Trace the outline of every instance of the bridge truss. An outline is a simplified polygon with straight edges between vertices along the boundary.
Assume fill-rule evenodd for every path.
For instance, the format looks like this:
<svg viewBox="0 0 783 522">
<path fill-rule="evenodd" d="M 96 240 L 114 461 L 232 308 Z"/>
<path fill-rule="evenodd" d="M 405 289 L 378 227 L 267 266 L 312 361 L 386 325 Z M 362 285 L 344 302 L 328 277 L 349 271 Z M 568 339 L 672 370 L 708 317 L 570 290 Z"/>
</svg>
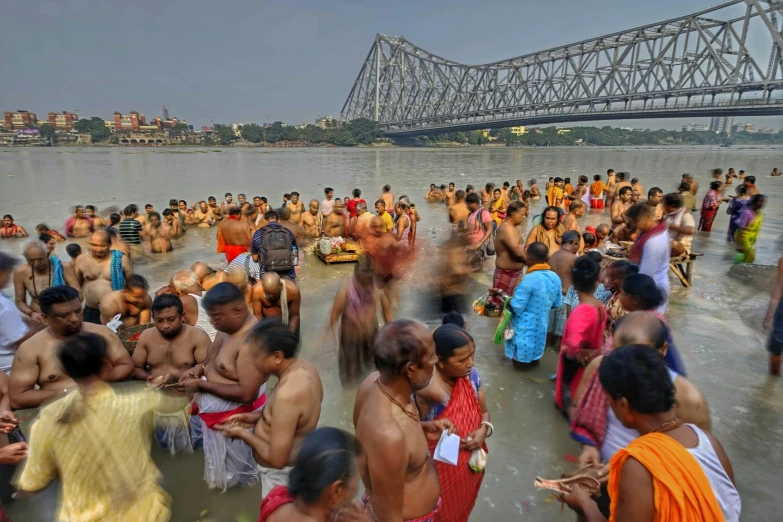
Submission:
<svg viewBox="0 0 783 522">
<path fill-rule="evenodd" d="M 377 35 L 342 110 L 342 120 L 365 118 L 377 121 L 388 135 L 411 135 L 558 122 L 642 118 L 733 115 L 783 115 L 783 98 L 775 98 L 774 91 L 783 89 L 783 0 L 731 0 L 700 12 L 485 65 L 468 65 L 448 60 L 420 48 L 401 37 Z"/>
</svg>

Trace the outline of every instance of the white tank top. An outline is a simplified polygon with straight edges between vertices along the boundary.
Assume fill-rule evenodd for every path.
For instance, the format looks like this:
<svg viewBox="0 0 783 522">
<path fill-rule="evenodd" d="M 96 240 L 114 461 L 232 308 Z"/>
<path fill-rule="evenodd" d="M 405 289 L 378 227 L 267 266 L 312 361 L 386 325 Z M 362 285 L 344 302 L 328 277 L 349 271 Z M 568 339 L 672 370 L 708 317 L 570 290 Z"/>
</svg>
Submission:
<svg viewBox="0 0 783 522">
<path fill-rule="evenodd" d="M 580 198 L 587 206 L 589 209 L 590 203 L 590 193 L 589 186 L 585 185 L 585 192 Z"/>
<path fill-rule="evenodd" d="M 616 452 L 623 448 L 627 447 L 633 440 L 639 437 L 638 431 L 627 428 L 621 424 L 610 407 L 607 414 L 607 425 L 603 444 L 600 450 L 601 458 L 603 462 L 609 462 Z M 678 375 L 674 370 L 668 369 L 673 384 Z"/>
<path fill-rule="evenodd" d="M 195 326 L 205 331 L 213 342 L 217 332 L 215 328 L 211 325 L 208 314 L 206 312 L 203 306 L 202 300 L 202 296 L 197 295 L 193 294 L 188 294 L 196 299 L 198 306 L 198 316 L 197 321 Z"/>
<path fill-rule="evenodd" d="M 687 448 L 690 454 L 697 460 L 711 485 L 726 522 L 738 522 L 740 518 L 741 506 L 741 499 L 734 485 L 728 476 L 715 451 L 707 435 L 695 425 L 687 424 L 698 435 L 698 445 L 694 448 Z"/>
</svg>

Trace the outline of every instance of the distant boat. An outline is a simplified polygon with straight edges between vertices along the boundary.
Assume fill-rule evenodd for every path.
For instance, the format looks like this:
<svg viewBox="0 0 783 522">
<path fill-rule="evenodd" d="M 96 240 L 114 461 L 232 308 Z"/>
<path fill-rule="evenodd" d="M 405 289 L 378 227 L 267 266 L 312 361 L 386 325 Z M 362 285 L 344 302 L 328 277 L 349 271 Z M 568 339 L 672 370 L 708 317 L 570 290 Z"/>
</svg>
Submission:
<svg viewBox="0 0 783 522">
<path fill-rule="evenodd" d="M 732 145 L 728 143 L 723 143 L 725 144 L 720 145 L 720 147 L 727 148 L 731 147 Z"/>
</svg>

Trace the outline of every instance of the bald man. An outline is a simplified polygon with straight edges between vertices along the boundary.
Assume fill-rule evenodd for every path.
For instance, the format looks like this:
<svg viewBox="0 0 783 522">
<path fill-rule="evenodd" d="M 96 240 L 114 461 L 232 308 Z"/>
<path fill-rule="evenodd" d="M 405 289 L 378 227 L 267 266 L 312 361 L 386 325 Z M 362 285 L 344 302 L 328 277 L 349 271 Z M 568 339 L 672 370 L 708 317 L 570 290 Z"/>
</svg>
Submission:
<svg viewBox="0 0 783 522">
<path fill-rule="evenodd" d="M 184 270 L 175 274 L 171 279 L 168 287 L 172 293 L 180 298 L 183 308 L 183 319 L 186 324 L 200 328 L 206 332 L 213 342 L 217 332 L 210 322 L 208 314 L 204 308 L 202 300 L 203 292 L 196 273 L 191 270 Z"/>
<path fill-rule="evenodd" d="M 293 332 L 299 334 L 301 297 L 299 289 L 293 282 L 281 278 L 277 273 L 269 272 L 264 275 L 259 282 L 252 287 L 252 303 L 253 313 L 258 320 L 270 317 L 279 318 Z"/>
<path fill-rule="evenodd" d="M 85 300 L 84 313 L 84 321 L 96 324 L 101 324 L 100 303 L 103 298 L 113 291 L 122 290 L 125 285 L 125 279 L 133 274 L 133 267 L 128 257 L 118 250 L 111 250 L 111 239 L 109 233 L 104 230 L 98 230 L 91 235 L 88 251 L 76 258 L 73 264 L 74 269 Z"/>
<path fill-rule="evenodd" d="M 323 224 L 324 218 L 319 209 L 319 202 L 313 198 L 309 204 L 308 211 L 302 214 L 301 225 L 303 229 L 303 233 L 305 240 L 310 243 L 305 248 L 306 251 L 313 251 L 317 246 L 317 240 L 323 232 Z"/>
<path fill-rule="evenodd" d="M 205 292 L 209 291 L 215 285 L 225 280 L 225 272 L 214 269 L 207 264 L 202 262 L 196 262 L 191 266 L 191 270 L 196 274 L 201 289 Z"/>
</svg>

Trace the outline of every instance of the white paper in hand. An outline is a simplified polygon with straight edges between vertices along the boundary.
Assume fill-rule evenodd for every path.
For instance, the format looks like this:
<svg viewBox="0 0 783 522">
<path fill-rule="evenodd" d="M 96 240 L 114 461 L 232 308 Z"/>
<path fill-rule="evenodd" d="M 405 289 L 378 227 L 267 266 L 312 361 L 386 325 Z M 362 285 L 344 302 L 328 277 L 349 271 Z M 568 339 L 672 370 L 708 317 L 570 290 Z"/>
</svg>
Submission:
<svg viewBox="0 0 783 522">
<path fill-rule="evenodd" d="M 460 439 L 456 434 L 449 434 L 445 429 L 441 435 L 440 439 L 435 449 L 433 457 L 436 460 L 454 465 L 458 463 Z"/>
<path fill-rule="evenodd" d="M 122 315 L 120 314 L 116 314 L 113 319 L 106 324 L 107 327 L 111 329 L 112 329 L 116 334 L 119 328 L 119 327 L 123 325 L 122 319 Z"/>
</svg>

